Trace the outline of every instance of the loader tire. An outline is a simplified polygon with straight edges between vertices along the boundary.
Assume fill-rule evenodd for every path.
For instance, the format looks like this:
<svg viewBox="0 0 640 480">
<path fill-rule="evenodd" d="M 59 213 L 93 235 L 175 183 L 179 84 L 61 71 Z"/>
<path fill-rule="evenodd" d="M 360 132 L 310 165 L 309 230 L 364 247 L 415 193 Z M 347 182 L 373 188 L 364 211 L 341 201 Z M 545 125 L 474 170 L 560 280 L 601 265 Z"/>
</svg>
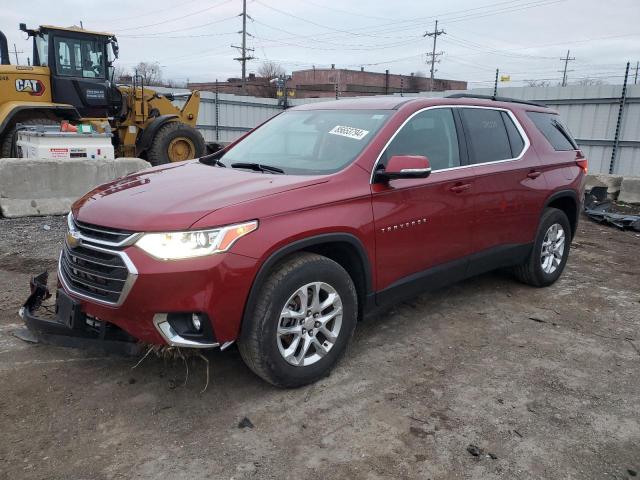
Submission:
<svg viewBox="0 0 640 480">
<path fill-rule="evenodd" d="M 147 152 L 147 160 L 154 166 L 197 158 L 203 155 L 205 151 L 205 142 L 200 132 L 193 127 L 177 121 L 173 121 L 161 126 L 154 138 L 151 146 Z"/>
<path fill-rule="evenodd" d="M 17 124 L 6 130 L 0 144 L 0 158 L 10 158 L 16 156 L 17 158 L 17 152 L 15 152 L 13 148 L 14 138 L 17 128 Z M 22 125 L 59 125 L 59 122 L 56 121 L 49 118 L 41 117 L 36 118 L 31 118 L 17 121 Z"/>
</svg>

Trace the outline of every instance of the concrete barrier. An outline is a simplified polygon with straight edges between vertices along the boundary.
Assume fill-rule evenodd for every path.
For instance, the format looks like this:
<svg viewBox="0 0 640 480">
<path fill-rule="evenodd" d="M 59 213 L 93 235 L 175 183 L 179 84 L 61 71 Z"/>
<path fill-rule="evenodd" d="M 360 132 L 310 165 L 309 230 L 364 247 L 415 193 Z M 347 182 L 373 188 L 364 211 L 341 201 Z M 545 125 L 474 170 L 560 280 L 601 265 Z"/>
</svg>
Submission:
<svg viewBox="0 0 640 480">
<path fill-rule="evenodd" d="M 618 201 L 631 204 L 640 204 L 640 177 L 625 177 L 621 183 L 620 194 L 618 198 Z"/>
<path fill-rule="evenodd" d="M 6 217 L 14 217 L 48 215 L 61 215 L 68 212 L 72 203 L 95 186 L 149 167 L 149 163 L 139 158 L 119 158 L 115 160 L 77 159 L 44 160 L 2 158 L 0 162 L 0 213 Z"/>
<path fill-rule="evenodd" d="M 607 187 L 607 192 L 609 199 L 616 200 L 619 194 L 623 176 L 619 175 L 605 174 L 590 174 L 586 176 L 585 191 L 590 191 L 594 187 L 602 186 Z"/>
</svg>

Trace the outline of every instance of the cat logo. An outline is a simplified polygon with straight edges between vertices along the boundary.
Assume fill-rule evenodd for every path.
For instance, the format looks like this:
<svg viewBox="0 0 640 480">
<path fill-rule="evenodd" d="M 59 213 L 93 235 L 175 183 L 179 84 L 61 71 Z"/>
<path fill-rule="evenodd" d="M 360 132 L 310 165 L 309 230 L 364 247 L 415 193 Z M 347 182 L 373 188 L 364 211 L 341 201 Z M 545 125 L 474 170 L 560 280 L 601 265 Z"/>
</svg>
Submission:
<svg viewBox="0 0 640 480">
<path fill-rule="evenodd" d="M 42 81 L 35 79 L 16 79 L 15 83 L 16 91 L 29 93 L 31 95 L 36 96 L 40 96 L 44 94 L 45 87 Z"/>
</svg>

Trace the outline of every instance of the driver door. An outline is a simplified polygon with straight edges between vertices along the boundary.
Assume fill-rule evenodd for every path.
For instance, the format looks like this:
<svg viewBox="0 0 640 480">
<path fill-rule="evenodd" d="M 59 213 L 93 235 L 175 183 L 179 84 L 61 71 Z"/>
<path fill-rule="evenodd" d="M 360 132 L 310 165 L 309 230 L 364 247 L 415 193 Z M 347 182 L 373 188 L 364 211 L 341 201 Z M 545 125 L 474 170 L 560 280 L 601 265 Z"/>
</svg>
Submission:
<svg viewBox="0 0 640 480">
<path fill-rule="evenodd" d="M 473 211 L 469 193 L 472 188 L 473 168 L 466 168 L 466 147 L 460 133 L 459 121 L 451 108 L 428 108 L 415 114 L 402 126 L 381 156 L 379 164 L 384 166 L 392 155 L 415 155 L 426 156 L 431 163 L 432 173 L 427 179 L 401 179 L 372 184 L 372 199 L 376 238 L 376 261 L 378 301 L 385 304 L 386 297 L 410 295 L 432 284 L 445 283 L 463 277 L 467 266 L 466 256 L 471 252 L 470 234 Z"/>
<path fill-rule="evenodd" d="M 52 77 L 52 98 L 54 102 L 73 105 L 83 117 L 103 118 L 109 116 L 109 96 L 107 91 L 105 44 L 100 38 L 84 34 L 77 37 L 71 32 L 63 36 L 55 35 L 50 45 L 51 51 L 49 57 L 54 61 L 51 67 Z"/>
</svg>

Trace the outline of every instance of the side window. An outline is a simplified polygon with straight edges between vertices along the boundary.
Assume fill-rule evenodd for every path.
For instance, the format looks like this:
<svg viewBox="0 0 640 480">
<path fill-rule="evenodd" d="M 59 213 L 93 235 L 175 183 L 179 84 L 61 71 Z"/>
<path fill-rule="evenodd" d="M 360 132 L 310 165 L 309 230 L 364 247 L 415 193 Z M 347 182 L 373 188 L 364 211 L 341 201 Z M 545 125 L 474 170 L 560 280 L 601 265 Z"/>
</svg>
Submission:
<svg viewBox="0 0 640 480">
<path fill-rule="evenodd" d="M 462 108 L 461 114 L 465 131 L 467 133 L 471 146 L 470 159 L 472 163 L 483 163 L 509 159 L 513 157 L 506 127 L 499 110 L 472 108 Z"/>
<path fill-rule="evenodd" d="M 566 128 L 560 121 L 559 116 L 555 114 L 539 112 L 526 112 L 529 117 L 540 131 L 553 147 L 557 151 L 565 151 L 578 149 L 578 147 Z"/>
<path fill-rule="evenodd" d="M 380 161 L 382 165 L 386 165 L 388 159 L 395 155 L 415 155 L 426 156 L 429 160 L 433 171 L 460 166 L 460 159 L 457 133 L 452 111 L 447 108 L 440 108 L 426 110 L 417 114 L 400 130 L 384 152 Z"/>
<path fill-rule="evenodd" d="M 525 143 L 521 135 L 509 114 L 503 111 L 501 113 L 507 132 L 509 141 L 511 148 L 512 158 L 517 158 L 521 154 L 524 147 Z"/>
</svg>

